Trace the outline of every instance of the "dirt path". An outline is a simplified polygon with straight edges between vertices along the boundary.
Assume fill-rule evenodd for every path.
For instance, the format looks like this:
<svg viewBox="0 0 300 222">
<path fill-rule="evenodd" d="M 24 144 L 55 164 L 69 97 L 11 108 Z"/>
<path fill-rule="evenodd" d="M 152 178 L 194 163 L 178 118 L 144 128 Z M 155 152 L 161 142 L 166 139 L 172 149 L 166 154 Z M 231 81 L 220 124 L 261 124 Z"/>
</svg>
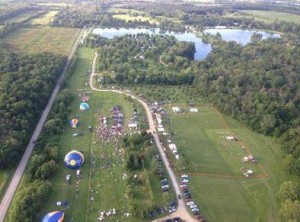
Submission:
<svg viewBox="0 0 300 222">
<path fill-rule="evenodd" d="M 33 142 L 37 140 L 50 111 L 60 87 L 63 80 L 66 72 L 71 62 L 73 56 L 79 43 L 83 36 L 84 30 L 82 30 L 74 43 L 72 48 L 70 52 L 62 74 L 58 80 L 56 85 L 52 93 L 47 105 L 44 110 L 42 115 L 26 149 L 20 162 L 15 172 L 5 193 L 0 206 L 0 222 L 3 222 L 5 218 L 8 209 L 16 190 L 19 183 L 21 179 L 26 166 L 35 145 Z"/>
<path fill-rule="evenodd" d="M 168 65 L 162 61 L 162 54 L 159 58 L 160 63 L 165 66 L 167 67 Z"/>
<path fill-rule="evenodd" d="M 187 210 L 184 200 L 178 198 L 178 195 L 182 195 L 176 176 L 173 170 L 169 165 L 169 163 L 165 153 L 164 152 L 155 127 L 154 120 L 151 113 L 150 109 L 146 102 L 145 102 L 140 98 L 134 95 L 120 90 L 108 89 L 99 89 L 93 86 L 93 78 L 96 74 L 95 73 L 96 63 L 98 55 L 96 52 L 95 55 L 93 62 L 92 69 L 92 75 L 91 73 L 89 84 L 90 82 L 90 86 L 94 91 L 105 92 L 112 92 L 129 96 L 142 104 L 146 112 L 147 118 L 149 125 L 149 130 L 148 130 L 152 135 L 155 141 L 157 147 L 171 180 L 174 189 L 176 194 L 176 196 L 178 203 L 178 207 L 176 212 L 171 215 L 172 217 L 179 216 L 180 216 L 182 220 L 189 222 L 191 222 L 198 221 L 192 217 Z M 162 221 L 163 221 L 163 219 L 159 219 L 154 221 L 157 221 L 155 222 Z M 170 217 L 165 217 L 168 218 Z"/>
</svg>

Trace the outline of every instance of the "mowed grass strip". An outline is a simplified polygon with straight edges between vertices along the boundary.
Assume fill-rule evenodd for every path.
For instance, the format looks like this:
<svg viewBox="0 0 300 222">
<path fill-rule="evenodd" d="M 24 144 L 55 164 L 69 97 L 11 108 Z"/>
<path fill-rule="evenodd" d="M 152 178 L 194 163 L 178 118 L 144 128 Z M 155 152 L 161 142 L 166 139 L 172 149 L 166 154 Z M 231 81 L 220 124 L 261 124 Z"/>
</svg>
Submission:
<svg viewBox="0 0 300 222">
<path fill-rule="evenodd" d="M 9 44 L 16 50 L 22 52 L 31 53 L 35 53 L 48 52 L 60 55 L 67 56 L 71 48 L 73 43 L 80 31 L 80 29 L 69 28 L 47 27 L 35 27 L 33 28 L 22 28 L 12 33 L 5 38 L 5 42 Z"/>
<path fill-rule="evenodd" d="M 228 222 L 232 221 L 237 222 L 250 222 L 257 221 L 257 214 L 256 210 L 253 205 L 254 203 L 251 198 L 239 183 L 238 181 L 230 179 L 217 178 L 207 177 L 192 177 L 191 181 L 189 186 L 194 200 L 199 206 L 202 213 L 207 219 L 209 221 L 224 222 Z"/>
<path fill-rule="evenodd" d="M 3 192 L 4 192 L 8 184 L 9 178 L 11 176 L 12 172 L 11 170 L 0 170 L 0 199 L 2 199 Z"/>
<path fill-rule="evenodd" d="M 55 16 L 59 11 L 50 11 L 40 17 L 38 18 L 34 18 L 36 19 L 31 20 L 31 24 L 34 25 L 46 25 L 50 24 Z"/>
</svg>

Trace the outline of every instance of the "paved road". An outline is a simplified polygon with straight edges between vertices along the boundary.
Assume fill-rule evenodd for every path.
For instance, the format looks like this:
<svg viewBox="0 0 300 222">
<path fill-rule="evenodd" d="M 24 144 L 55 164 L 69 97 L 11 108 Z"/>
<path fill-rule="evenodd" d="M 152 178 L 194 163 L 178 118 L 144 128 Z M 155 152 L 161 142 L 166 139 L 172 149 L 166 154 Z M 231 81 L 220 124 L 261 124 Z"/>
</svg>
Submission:
<svg viewBox="0 0 300 222">
<path fill-rule="evenodd" d="M 56 96 L 60 88 L 62 82 L 64 78 L 66 72 L 71 62 L 71 60 L 75 52 L 77 47 L 81 40 L 84 32 L 83 29 L 77 38 L 77 39 L 73 44 L 72 48 L 67 59 L 67 61 L 64 67 L 62 75 L 59 78 L 50 98 L 46 107 L 44 110 L 42 115 L 26 149 L 20 162 L 10 183 L 2 200 L 0 207 L 0 222 L 3 222 L 8 209 L 15 192 L 23 174 L 25 168 L 35 145 L 33 142 L 37 140 L 45 122 L 50 111 Z"/>
<path fill-rule="evenodd" d="M 90 77 L 90 86 L 93 90 L 103 92 L 113 92 L 126 95 L 140 102 L 143 106 L 146 112 L 149 125 L 149 130 L 152 134 L 161 156 L 169 175 L 177 197 L 178 205 L 177 211 L 171 215 L 172 217 L 179 216 L 184 220 L 188 222 L 191 222 L 196 221 L 188 212 L 185 203 L 183 199 L 179 199 L 178 197 L 179 193 L 182 196 L 176 176 L 173 170 L 169 165 L 168 159 L 167 158 L 165 152 L 164 152 L 155 127 L 154 120 L 151 113 L 150 109 L 146 102 L 145 102 L 140 98 L 136 96 L 126 92 L 120 90 L 108 89 L 99 89 L 93 86 L 93 78 L 96 74 L 95 75 L 95 70 L 96 62 L 98 54 L 96 53 L 93 61 L 92 72 L 91 76 Z M 162 220 L 160 219 L 161 220 L 156 220 L 157 222 Z"/>
</svg>

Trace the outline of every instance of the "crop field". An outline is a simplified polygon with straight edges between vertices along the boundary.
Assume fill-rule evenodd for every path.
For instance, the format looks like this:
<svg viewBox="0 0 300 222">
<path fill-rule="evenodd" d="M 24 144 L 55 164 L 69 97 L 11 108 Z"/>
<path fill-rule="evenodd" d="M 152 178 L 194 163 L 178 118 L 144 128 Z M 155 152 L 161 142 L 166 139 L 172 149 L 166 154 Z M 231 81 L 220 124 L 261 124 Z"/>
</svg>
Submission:
<svg viewBox="0 0 300 222">
<path fill-rule="evenodd" d="M 272 11 L 251 10 L 243 10 L 242 9 L 241 14 L 245 14 L 249 16 L 257 17 L 257 18 L 265 20 L 271 22 L 279 21 L 288 22 L 293 22 L 297 24 L 300 24 L 300 16 L 287 13 L 278 12 Z"/>
<path fill-rule="evenodd" d="M 48 12 L 40 17 L 41 18 L 36 18 L 31 21 L 31 24 L 36 25 L 46 25 L 50 24 L 55 16 L 58 12 L 59 11 L 50 11 Z"/>
<path fill-rule="evenodd" d="M 5 38 L 5 41 L 9 44 L 15 49 L 22 52 L 33 53 L 48 52 L 60 55 L 67 56 L 70 49 L 74 41 L 79 33 L 80 29 L 69 28 L 39 27 L 33 28 L 22 28 L 12 33 Z"/>
<path fill-rule="evenodd" d="M 223 222 L 232 221 L 279 221 L 278 211 L 278 207 L 276 203 L 276 191 L 280 184 L 286 177 L 281 169 L 280 163 L 282 154 L 279 146 L 273 138 L 266 137 L 255 133 L 231 118 L 223 116 L 211 106 L 206 104 L 202 104 L 198 105 L 199 113 L 190 113 L 186 105 L 180 103 L 179 107 L 185 107 L 186 112 L 183 114 L 176 114 L 172 113 L 171 109 L 167 108 L 168 116 L 169 120 L 166 120 L 166 124 L 170 131 L 171 138 L 176 145 L 184 160 L 185 169 L 177 167 L 177 173 L 186 173 L 191 176 L 190 185 L 189 185 L 193 199 L 200 206 L 200 210 L 209 221 L 219 221 Z M 242 158 L 251 154 L 257 160 L 256 164 L 249 161 L 242 162 Z M 249 169 L 255 172 L 247 178 L 242 174 Z M 230 135 L 235 137 L 236 141 L 230 141 L 225 138 Z"/>
<path fill-rule="evenodd" d="M 133 112 L 132 105 L 124 96 L 112 93 L 102 92 L 91 92 L 85 84 L 88 78 L 86 73 L 90 68 L 94 53 L 92 49 L 81 48 L 78 55 L 78 59 L 75 65 L 74 74 L 68 82 L 76 98 L 72 106 L 73 111 L 69 118 L 71 119 L 78 115 L 80 124 L 78 128 L 74 129 L 69 128 L 66 122 L 66 132 L 62 135 L 61 144 L 59 168 L 58 172 L 52 181 L 54 185 L 54 189 L 53 194 L 44 207 L 44 213 L 60 208 L 56 206 L 56 202 L 60 200 L 67 200 L 70 204 L 68 209 L 65 210 L 65 216 L 68 221 L 74 218 L 74 221 L 96 221 L 99 216 L 99 211 L 107 211 L 112 209 L 116 209 L 116 215 L 107 218 L 105 221 L 128 221 L 135 222 L 142 221 L 131 215 L 125 215 L 130 211 L 128 202 L 132 201 L 129 196 L 127 182 L 128 172 L 126 173 L 123 157 L 124 153 L 117 154 L 114 146 L 113 139 L 105 143 L 97 140 L 96 135 L 96 129 L 99 115 L 108 117 L 108 122 L 113 121 L 109 118 L 111 115 L 111 108 L 116 105 L 120 106 L 125 118 L 124 123 L 125 130 L 128 119 L 133 116 Z M 162 192 L 159 178 L 155 176 L 152 172 L 145 169 L 141 173 L 135 172 L 136 177 L 147 177 L 148 182 L 139 188 L 138 196 L 135 200 L 137 205 L 141 206 L 146 204 L 159 206 L 163 203 L 168 203 L 171 197 Z M 76 172 L 65 167 L 63 161 L 65 154 L 74 149 L 84 152 L 85 162 L 81 169 L 81 178 L 77 177 Z M 88 102 L 91 108 L 87 111 L 79 111 L 80 98 L 79 95 L 82 92 L 77 90 L 87 89 L 86 93 L 91 97 Z M 65 175 L 71 174 L 71 182 L 69 186 L 66 182 Z M 83 135 L 77 137 L 73 137 L 74 132 L 79 132 Z M 89 125 L 93 126 L 93 132 L 88 129 Z M 156 147 L 152 146 L 153 151 L 156 151 Z"/>
</svg>

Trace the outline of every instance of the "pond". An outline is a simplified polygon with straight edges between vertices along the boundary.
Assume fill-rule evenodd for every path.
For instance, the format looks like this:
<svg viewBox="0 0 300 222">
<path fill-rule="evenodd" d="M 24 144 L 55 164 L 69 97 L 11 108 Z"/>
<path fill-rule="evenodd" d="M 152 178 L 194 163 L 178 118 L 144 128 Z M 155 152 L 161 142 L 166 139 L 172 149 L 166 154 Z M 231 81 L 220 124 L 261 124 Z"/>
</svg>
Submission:
<svg viewBox="0 0 300 222">
<path fill-rule="evenodd" d="M 262 31 L 248 30 L 234 29 L 215 28 L 211 29 L 205 29 L 204 33 L 207 33 L 215 35 L 219 32 L 223 40 L 228 41 L 235 41 L 240 44 L 243 45 L 244 45 L 248 44 L 251 40 L 251 36 L 255 33 L 260 34 L 262 35 L 262 39 L 273 38 L 280 38 L 280 36 L 279 34 L 275 34 Z"/>
<path fill-rule="evenodd" d="M 114 37 L 121 36 L 128 34 L 132 34 L 145 33 L 151 35 L 159 34 L 166 35 L 173 35 L 177 40 L 181 41 L 194 42 L 195 44 L 196 51 L 194 57 L 195 60 L 197 61 L 205 59 L 207 55 L 211 52 L 212 49 L 210 44 L 204 43 L 201 38 L 197 37 L 195 34 L 190 32 L 178 33 L 170 31 L 164 32 L 157 28 L 149 29 L 144 28 L 140 29 L 136 28 L 128 28 L 130 29 L 124 28 L 117 29 L 115 28 L 96 28 L 93 30 L 93 34 L 97 34 L 110 39 Z"/>
<path fill-rule="evenodd" d="M 97 34 L 110 39 L 114 37 L 122 36 L 128 34 L 134 34 L 143 33 L 151 35 L 159 34 L 164 35 L 173 35 L 177 40 L 191 42 L 195 43 L 196 53 L 195 51 L 194 59 L 197 61 L 205 59 L 207 55 L 211 52 L 212 48 L 210 44 L 203 42 L 201 38 L 196 36 L 193 32 L 187 32 L 181 33 L 170 31 L 163 32 L 158 28 L 153 28 L 149 29 L 145 28 L 137 29 L 139 28 L 122 28 L 118 29 L 114 28 L 93 28 L 93 34 Z M 250 42 L 251 36 L 255 33 L 262 34 L 262 39 L 271 38 L 280 38 L 280 35 L 261 31 L 248 30 L 232 29 L 218 29 L 215 28 L 211 29 L 207 29 L 204 31 L 205 33 L 216 34 L 219 32 L 225 41 L 235 41 L 240 44 L 245 45 Z"/>
</svg>

